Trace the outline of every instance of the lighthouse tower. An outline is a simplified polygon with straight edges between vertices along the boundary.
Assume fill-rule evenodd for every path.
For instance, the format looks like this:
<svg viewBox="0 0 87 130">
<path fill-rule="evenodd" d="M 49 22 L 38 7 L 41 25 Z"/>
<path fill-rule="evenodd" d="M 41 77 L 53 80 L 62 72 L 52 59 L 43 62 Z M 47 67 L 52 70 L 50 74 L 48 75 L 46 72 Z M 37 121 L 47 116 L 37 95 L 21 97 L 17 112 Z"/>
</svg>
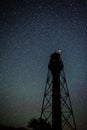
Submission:
<svg viewBox="0 0 87 130">
<path fill-rule="evenodd" d="M 76 126 L 74 116 L 72 107 L 70 97 L 69 92 L 65 75 L 64 71 L 64 67 L 63 63 L 61 59 L 60 53 L 54 52 L 50 57 L 50 59 L 48 65 L 48 71 L 46 83 L 44 94 L 42 106 L 40 118 L 45 120 L 46 121 L 51 124 L 52 130 L 76 130 Z"/>
</svg>

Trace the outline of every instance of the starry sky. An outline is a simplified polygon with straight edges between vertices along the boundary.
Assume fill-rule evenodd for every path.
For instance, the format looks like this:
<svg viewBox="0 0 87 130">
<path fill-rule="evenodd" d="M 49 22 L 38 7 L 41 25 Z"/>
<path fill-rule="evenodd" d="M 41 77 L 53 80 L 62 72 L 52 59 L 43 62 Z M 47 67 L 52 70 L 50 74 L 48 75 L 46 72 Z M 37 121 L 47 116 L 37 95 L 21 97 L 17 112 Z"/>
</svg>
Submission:
<svg viewBox="0 0 87 130">
<path fill-rule="evenodd" d="M 87 0 L 13 0 L 15 1 L 9 0 L 1 0 L 0 3 L 0 124 L 14 126 L 26 126 L 29 120 L 34 117 L 39 117 L 40 115 L 43 96 L 47 75 L 49 58 L 52 53 L 60 48 L 62 50 L 61 54 L 64 65 L 66 77 L 72 103 L 73 109 L 78 130 L 87 130 L 87 115 L 86 117 L 87 109 L 87 50 Z"/>
</svg>

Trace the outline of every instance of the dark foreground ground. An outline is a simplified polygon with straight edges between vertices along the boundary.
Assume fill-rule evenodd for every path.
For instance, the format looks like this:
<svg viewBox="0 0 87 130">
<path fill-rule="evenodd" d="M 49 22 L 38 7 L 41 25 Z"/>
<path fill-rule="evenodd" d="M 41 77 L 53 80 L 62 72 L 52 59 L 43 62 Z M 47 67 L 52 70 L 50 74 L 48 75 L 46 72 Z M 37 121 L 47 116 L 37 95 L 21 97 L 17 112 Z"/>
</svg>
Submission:
<svg viewBox="0 0 87 130">
<path fill-rule="evenodd" d="M 24 127 L 14 128 L 16 127 L 4 126 L 0 126 L 0 130 L 29 130 L 25 128 Z"/>
</svg>

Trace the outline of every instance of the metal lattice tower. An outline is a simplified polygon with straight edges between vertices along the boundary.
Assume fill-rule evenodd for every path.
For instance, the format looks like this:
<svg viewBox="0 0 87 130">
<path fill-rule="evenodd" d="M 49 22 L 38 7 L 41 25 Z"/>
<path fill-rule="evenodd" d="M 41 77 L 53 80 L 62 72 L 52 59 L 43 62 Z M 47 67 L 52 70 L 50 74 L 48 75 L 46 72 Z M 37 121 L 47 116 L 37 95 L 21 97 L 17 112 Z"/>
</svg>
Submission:
<svg viewBox="0 0 87 130">
<path fill-rule="evenodd" d="M 45 120 L 46 121 L 51 124 L 52 128 L 52 130 L 76 130 L 76 126 L 73 112 L 70 98 L 69 93 L 69 92 L 65 75 L 64 70 L 64 66 L 60 56 L 60 55 L 61 54 L 56 52 L 52 54 L 48 65 L 48 71 L 46 83 L 44 95 L 43 100 L 41 112 L 40 118 Z"/>
</svg>

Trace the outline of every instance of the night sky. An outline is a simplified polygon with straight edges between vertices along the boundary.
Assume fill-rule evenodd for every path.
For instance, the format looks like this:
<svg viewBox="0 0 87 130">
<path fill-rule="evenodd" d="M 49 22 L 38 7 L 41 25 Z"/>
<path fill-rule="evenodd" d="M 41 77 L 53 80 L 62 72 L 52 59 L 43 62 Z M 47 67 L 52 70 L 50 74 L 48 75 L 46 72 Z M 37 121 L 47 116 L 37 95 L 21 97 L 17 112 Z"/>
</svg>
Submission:
<svg viewBox="0 0 87 130">
<path fill-rule="evenodd" d="M 85 0 L 25 0 L 1 0 L 0 3 L 0 125 L 17 126 L 26 126 L 28 122 L 31 118 L 36 117 L 36 118 L 40 116 L 42 102 L 45 85 L 47 74 L 49 57 L 53 52 L 58 51 L 59 47 L 62 51 L 61 54 L 64 65 L 66 77 L 67 81 L 73 108 L 74 113 L 77 127 L 78 130 L 87 130 L 87 1 Z"/>
</svg>

